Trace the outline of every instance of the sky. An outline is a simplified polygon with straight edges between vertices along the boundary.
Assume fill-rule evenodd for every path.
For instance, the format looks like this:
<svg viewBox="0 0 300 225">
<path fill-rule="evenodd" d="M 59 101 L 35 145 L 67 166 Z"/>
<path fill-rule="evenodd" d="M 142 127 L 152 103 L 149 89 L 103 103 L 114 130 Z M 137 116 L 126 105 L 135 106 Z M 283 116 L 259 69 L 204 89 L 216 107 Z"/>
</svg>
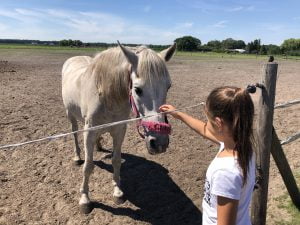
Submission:
<svg viewBox="0 0 300 225">
<path fill-rule="evenodd" d="M 259 38 L 263 44 L 275 44 L 280 45 L 287 38 L 300 38 L 300 0 L 189 0 L 69 0 L 0 0 L 0 39 L 8 39 L 58 40 L 67 39 L 80 40 L 84 42 L 99 42 L 114 43 L 118 40 L 122 43 L 149 44 L 172 44 L 176 38 L 188 35 L 198 38 L 204 44 L 211 40 L 223 40 L 227 38 L 232 38 L 238 40 L 243 40 L 247 43 Z"/>
</svg>

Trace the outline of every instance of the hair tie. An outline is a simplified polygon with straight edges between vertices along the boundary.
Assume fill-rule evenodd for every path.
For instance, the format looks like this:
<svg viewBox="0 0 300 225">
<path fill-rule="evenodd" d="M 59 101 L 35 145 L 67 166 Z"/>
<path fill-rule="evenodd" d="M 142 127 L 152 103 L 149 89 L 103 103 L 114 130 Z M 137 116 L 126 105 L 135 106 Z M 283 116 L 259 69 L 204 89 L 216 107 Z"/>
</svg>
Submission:
<svg viewBox="0 0 300 225">
<path fill-rule="evenodd" d="M 256 85 L 248 85 L 246 89 L 247 92 L 252 94 L 256 92 Z"/>
</svg>

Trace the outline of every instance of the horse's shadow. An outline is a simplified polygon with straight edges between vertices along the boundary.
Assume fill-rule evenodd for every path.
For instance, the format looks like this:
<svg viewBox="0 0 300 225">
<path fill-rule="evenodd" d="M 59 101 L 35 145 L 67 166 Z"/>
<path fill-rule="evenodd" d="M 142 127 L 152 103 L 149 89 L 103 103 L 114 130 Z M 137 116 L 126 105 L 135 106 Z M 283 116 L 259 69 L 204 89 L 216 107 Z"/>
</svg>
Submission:
<svg viewBox="0 0 300 225">
<path fill-rule="evenodd" d="M 148 222 L 154 225 L 173 225 L 202 224 L 202 213 L 168 175 L 168 170 L 156 163 L 134 155 L 122 153 L 122 157 L 125 161 L 121 167 L 121 174 L 122 188 L 126 200 L 130 202 L 140 209 L 136 210 L 125 207 L 111 207 L 97 202 L 93 202 L 93 207 L 108 211 L 116 215 L 123 215 L 128 216 L 136 220 Z M 94 161 L 95 165 L 110 172 L 113 170 L 112 166 L 102 161 Z"/>
</svg>

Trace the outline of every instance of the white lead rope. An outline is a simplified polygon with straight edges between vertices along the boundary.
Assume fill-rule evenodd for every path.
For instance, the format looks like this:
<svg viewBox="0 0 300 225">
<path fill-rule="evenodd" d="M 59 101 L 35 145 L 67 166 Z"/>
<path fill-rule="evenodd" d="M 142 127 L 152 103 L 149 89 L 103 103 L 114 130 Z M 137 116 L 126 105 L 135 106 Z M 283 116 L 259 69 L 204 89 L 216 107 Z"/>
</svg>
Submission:
<svg viewBox="0 0 300 225">
<path fill-rule="evenodd" d="M 143 119 L 148 118 L 159 115 L 163 114 L 167 114 L 167 113 L 179 111 L 181 109 L 179 109 L 175 110 L 166 112 L 162 112 L 151 115 L 139 117 L 140 118 L 135 118 L 119 121 L 109 123 L 96 126 L 71 132 L 54 135 L 41 138 L 29 141 L 19 143 L 11 144 L 4 145 L 0 146 L 0 149 L 10 148 L 14 147 L 18 147 L 23 145 L 35 143 L 45 141 L 49 141 L 64 137 L 72 134 L 84 132 L 89 131 L 93 131 L 102 129 L 118 125 L 125 124 Z M 183 108 L 183 109 L 187 109 L 196 107 L 204 104 L 206 103 L 202 102 L 201 103 Z"/>
</svg>

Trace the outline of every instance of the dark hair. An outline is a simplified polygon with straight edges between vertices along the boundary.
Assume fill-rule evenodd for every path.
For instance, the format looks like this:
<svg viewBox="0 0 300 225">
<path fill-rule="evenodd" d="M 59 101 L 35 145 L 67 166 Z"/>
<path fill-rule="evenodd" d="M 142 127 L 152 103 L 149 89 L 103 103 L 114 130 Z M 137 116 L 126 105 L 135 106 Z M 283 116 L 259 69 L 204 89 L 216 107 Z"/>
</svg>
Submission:
<svg viewBox="0 0 300 225">
<path fill-rule="evenodd" d="M 223 87 L 219 87 L 213 90 L 209 95 L 206 102 L 206 107 L 210 117 L 212 118 L 219 117 L 228 125 L 232 132 L 232 136 L 235 143 L 235 149 L 238 154 L 238 162 L 243 174 L 243 183 L 245 184 L 247 179 L 249 164 L 253 154 L 252 142 L 253 138 L 253 129 L 254 107 L 252 100 L 249 94 L 254 92 L 249 90 L 230 86 L 225 86 Z"/>
</svg>

